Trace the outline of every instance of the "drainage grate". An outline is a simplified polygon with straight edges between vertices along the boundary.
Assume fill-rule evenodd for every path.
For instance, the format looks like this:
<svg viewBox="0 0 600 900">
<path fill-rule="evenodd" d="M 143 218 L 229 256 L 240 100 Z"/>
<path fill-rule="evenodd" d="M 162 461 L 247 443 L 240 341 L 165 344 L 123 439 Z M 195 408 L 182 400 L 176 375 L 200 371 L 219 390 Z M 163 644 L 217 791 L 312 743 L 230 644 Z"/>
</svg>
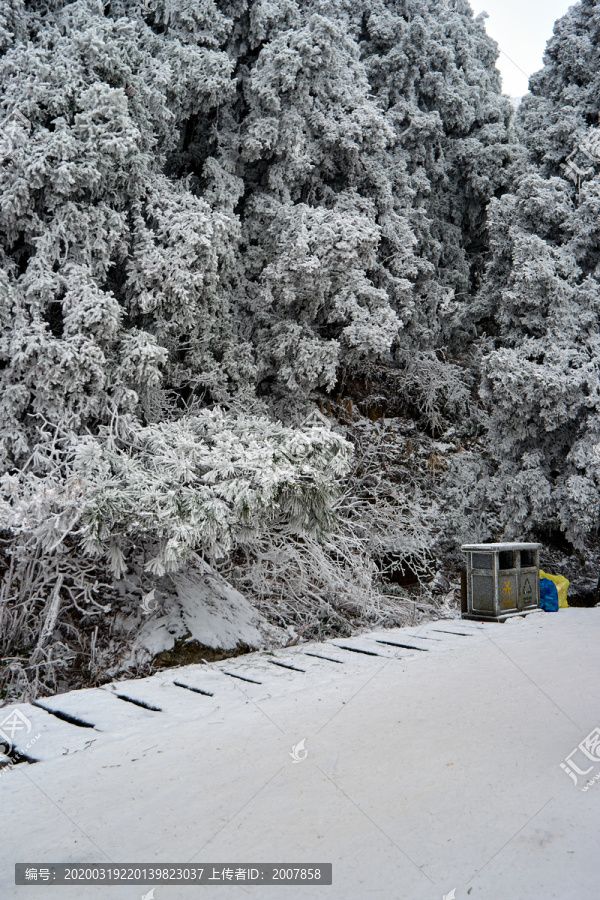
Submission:
<svg viewBox="0 0 600 900">
<path fill-rule="evenodd" d="M 152 711 L 162 712 L 162 709 L 140 700 L 132 698 L 122 694 L 116 693 L 111 692 L 112 695 L 126 702 L 128 702 L 145 709 Z"/>
<path fill-rule="evenodd" d="M 173 684 L 181 688 L 184 688 L 191 691 L 210 697 L 214 696 L 214 694 L 205 690 L 175 681 L 174 680 Z"/>
<path fill-rule="evenodd" d="M 465 633 L 452 631 L 441 629 L 431 629 L 439 633 L 443 633 L 448 634 L 459 636 L 472 636 L 472 633 Z"/>
<path fill-rule="evenodd" d="M 338 648 L 357 653 L 379 657 L 383 655 L 376 652 L 343 645 L 333 645 Z"/>
<path fill-rule="evenodd" d="M 274 660 L 269 659 L 268 662 L 274 665 L 285 668 L 291 670 L 305 673 L 306 670 L 290 665 L 292 664 L 287 664 L 280 661 Z"/>
<path fill-rule="evenodd" d="M 33 764 L 37 763 L 38 760 L 25 754 L 21 753 L 13 748 L 11 748 L 10 752 L 1 754 L 0 757 L 0 772 L 8 767 L 11 768 L 22 763 Z"/>
<path fill-rule="evenodd" d="M 87 722 L 74 716 L 56 709 L 49 708 L 37 701 L 33 701 L 32 705 L 43 710 L 61 720 L 78 727 L 87 728 L 96 728 L 93 724 Z"/>
<path fill-rule="evenodd" d="M 377 643 L 384 644 L 401 648 L 417 650 L 425 652 L 429 652 L 427 648 L 423 648 L 413 645 L 391 641 L 379 640 L 378 638 Z"/>
<path fill-rule="evenodd" d="M 318 654 L 305 651 L 305 655 L 312 657 L 329 661 L 339 664 L 344 664 L 343 660 L 339 660 Z"/>
<path fill-rule="evenodd" d="M 431 640 L 439 642 L 441 642 L 443 639 L 436 638 L 424 635 L 414 635 L 414 637 L 419 639 L 420 640 Z"/>
<path fill-rule="evenodd" d="M 262 682 L 258 681 L 230 672 L 222 670 L 224 674 L 228 675 L 237 679 L 256 684 L 262 684 Z"/>
</svg>

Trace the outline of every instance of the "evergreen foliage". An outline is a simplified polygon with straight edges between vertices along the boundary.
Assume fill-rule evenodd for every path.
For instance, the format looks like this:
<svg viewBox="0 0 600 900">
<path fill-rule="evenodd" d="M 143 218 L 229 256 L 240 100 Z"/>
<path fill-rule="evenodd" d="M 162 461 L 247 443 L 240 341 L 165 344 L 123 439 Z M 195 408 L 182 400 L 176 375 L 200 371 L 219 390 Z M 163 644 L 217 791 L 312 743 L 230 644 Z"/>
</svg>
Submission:
<svg viewBox="0 0 600 900">
<path fill-rule="evenodd" d="M 530 152 L 528 166 L 516 179 L 512 192 L 492 201 L 488 209 L 492 256 L 476 314 L 493 325 L 482 365 L 483 395 L 491 410 L 491 444 L 495 470 L 492 490 L 503 508 L 503 522 L 514 535 L 536 529 L 563 531 L 578 548 L 600 523 L 600 431 L 599 350 L 600 275 L 599 262 L 600 168 L 598 79 L 600 70 L 598 51 L 599 25 L 594 3 L 584 0 L 558 21 L 546 51 L 544 68 L 531 79 L 530 92 L 519 107 L 519 129 Z"/>
<path fill-rule="evenodd" d="M 27 684 L 29 668 L 68 666 L 67 610 L 77 609 L 82 627 L 107 610 L 101 599 L 131 567 L 154 580 L 202 554 L 272 612 L 287 590 L 286 625 L 301 613 L 307 623 L 319 605 L 393 622 L 381 594 L 381 560 L 424 573 L 433 550 L 451 552 L 462 538 L 524 536 L 539 528 L 561 529 L 578 547 L 600 523 L 600 394 L 598 388 L 600 153 L 598 21 L 593 0 L 582 0 L 557 24 L 544 61 L 514 119 L 494 65 L 499 51 L 465 0 L 442 5 L 432 0 L 53 0 L 7 0 L 0 11 L 0 518 L 6 571 L 0 595 L 0 636 L 11 659 L 11 684 Z M 331 415 L 329 424 L 300 425 L 318 398 Z"/>
</svg>

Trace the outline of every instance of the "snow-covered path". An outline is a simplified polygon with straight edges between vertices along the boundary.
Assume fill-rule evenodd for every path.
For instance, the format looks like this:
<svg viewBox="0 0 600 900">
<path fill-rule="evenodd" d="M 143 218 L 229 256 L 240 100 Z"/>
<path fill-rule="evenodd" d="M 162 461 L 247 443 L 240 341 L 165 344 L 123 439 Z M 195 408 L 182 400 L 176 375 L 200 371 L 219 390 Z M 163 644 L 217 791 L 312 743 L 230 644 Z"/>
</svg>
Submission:
<svg viewBox="0 0 600 900">
<path fill-rule="evenodd" d="M 75 692 L 44 701 L 45 706 L 91 727 L 74 724 L 36 707 L 18 706 L 32 725 L 22 744 L 41 734 L 27 753 L 41 762 L 0 770 L 0 808 L 2 815 L 0 898 L 140 900 L 150 886 L 14 886 L 14 862 L 179 863 L 333 863 L 333 886 L 253 887 L 247 884 L 155 887 L 154 900 L 190 900 L 195 897 L 354 900 L 424 900 L 454 893 L 457 900 L 597 899 L 600 882 L 600 780 L 583 792 L 559 765 L 600 723 L 598 695 L 600 620 L 598 610 L 570 609 L 483 626 L 454 620 L 292 648 L 273 655 L 256 654 L 205 666 L 186 667 L 104 690 Z M 304 738 L 307 757 L 295 764 L 289 753 Z M 600 770 L 600 746 L 590 742 L 592 774 Z M 572 760 L 582 768 L 580 750 Z"/>
</svg>

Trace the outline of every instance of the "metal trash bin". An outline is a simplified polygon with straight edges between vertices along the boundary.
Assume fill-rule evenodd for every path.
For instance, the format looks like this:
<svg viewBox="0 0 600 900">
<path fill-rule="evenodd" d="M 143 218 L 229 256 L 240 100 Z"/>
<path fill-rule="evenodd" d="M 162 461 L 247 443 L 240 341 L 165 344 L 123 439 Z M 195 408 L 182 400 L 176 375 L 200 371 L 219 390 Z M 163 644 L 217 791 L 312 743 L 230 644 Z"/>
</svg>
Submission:
<svg viewBox="0 0 600 900">
<path fill-rule="evenodd" d="M 467 558 L 467 611 L 462 613 L 462 618 L 495 621 L 502 621 L 512 616 L 525 614 L 539 609 L 539 551 L 542 545 L 538 543 L 499 543 L 495 544 L 466 544 L 461 547 Z"/>
</svg>

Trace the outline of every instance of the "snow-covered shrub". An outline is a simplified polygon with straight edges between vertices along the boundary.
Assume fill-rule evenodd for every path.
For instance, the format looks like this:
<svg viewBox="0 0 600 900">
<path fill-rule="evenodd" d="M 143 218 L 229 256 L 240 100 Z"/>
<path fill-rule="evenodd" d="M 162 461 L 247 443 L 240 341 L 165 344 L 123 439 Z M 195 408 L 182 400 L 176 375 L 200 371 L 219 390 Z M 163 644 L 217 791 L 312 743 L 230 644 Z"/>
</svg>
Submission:
<svg viewBox="0 0 600 900">
<path fill-rule="evenodd" d="M 115 420 L 113 428 L 97 437 L 62 434 L 35 449 L 30 467 L 1 478 L 0 515 L 7 571 L 0 596 L 3 653 L 13 646 L 33 648 L 35 664 L 53 630 L 61 634 L 60 614 L 73 605 L 89 620 L 105 607 L 99 600 L 99 589 L 122 577 L 131 563 L 142 564 L 150 579 L 183 568 L 188 558 L 219 559 L 237 549 L 272 542 L 275 533 L 289 542 L 322 541 L 336 524 L 335 501 L 350 465 L 351 445 L 335 432 L 317 425 L 299 432 L 259 417 L 231 417 L 216 409 L 170 423 L 134 428 L 125 420 Z M 40 604 L 47 606 L 45 617 L 36 616 Z M 45 625 L 54 598 L 51 627 Z"/>
<path fill-rule="evenodd" d="M 346 436 L 354 448 L 350 469 L 341 483 L 342 490 L 333 505 L 337 526 L 319 541 L 308 536 L 299 541 L 291 540 L 287 529 L 276 525 L 271 532 L 227 559 L 221 569 L 224 575 L 244 592 L 249 593 L 267 617 L 278 624 L 299 626 L 306 637 L 319 637 L 342 631 L 349 634 L 354 624 L 395 625 L 416 621 L 422 613 L 431 614 L 432 606 L 427 595 L 410 597 L 404 592 L 394 591 L 388 579 L 392 571 L 428 573 L 432 552 L 439 535 L 439 511 L 425 447 L 419 447 L 413 424 L 399 419 L 376 423 L 354 412 L 345 426 Z M 337 411 L 345 419 L 342 408 Z M 414 444 L 406 436 L 413 435 Z"/>
<path fill-rule="evenodd" d="M 209 559 L 220 559 L 239 545 L 249 544 L 277 526 L 288 534 L 321 538 L 334 527 L 333 501 L 340 490 L 340 479 L 348 471 L 351 446 L 337 433 L 316 426 L 305 431 L 293 430 L 264 419 L 243 417 L 233 419 L 217 408 L 173 423 L 152 425 L 128 433 L 128 440 L 106 440 L 104 446 L 92 438 L 79 442 L 73 463 L 74 471 L 91 482 L 82 513 L 82 538 L 85 552 L 106 557 L 117 577 L 122 574 L 128 550 L 141 545 L 149 548 L 146 570 L 158 576 L 182 566 L 190 552 L 199 552 Z"/>
</svg>

